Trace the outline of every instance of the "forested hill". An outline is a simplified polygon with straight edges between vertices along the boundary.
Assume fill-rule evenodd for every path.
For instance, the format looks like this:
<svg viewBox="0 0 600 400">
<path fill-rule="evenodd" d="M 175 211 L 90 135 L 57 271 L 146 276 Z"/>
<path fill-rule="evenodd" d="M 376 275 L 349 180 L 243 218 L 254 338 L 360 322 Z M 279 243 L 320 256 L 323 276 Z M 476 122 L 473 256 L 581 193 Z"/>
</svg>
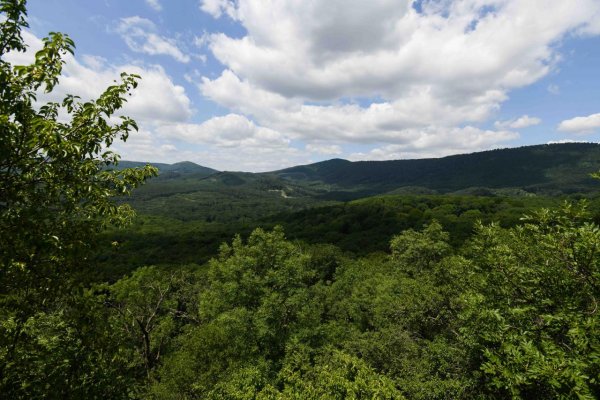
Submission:
<svg viewBox="0 0 600 400">
<path fill-rule="evenodd" d="M 218 220 L 242 217 L 246 219 L 250 214 L 256 217 L 286 211 L 293 211 L 324 204 L 330 201 L 348 201 L 381 194 L 410 195 L 442 194 L 519 196 L 534 195 L 550 196 L 578 194 L 590 195 L 600 190 L 600 182 L 591 178 L 589 174 L 600 170 L 600 145 L 589 143 L 568 143 L 497 150 L 433 159 L 353 162 L 337 159 L 265 173 L 221 172 L 189 162 L 170 164 L 152 164 L 159 169 L 159 176 L 152 179 L 126 200 L 140 212 L 161 215 L 178 215 L 178 219 L 205 219 L 223 207 L 231 210 L 218 213 Z M 117 168 L 127 168 L 146 165 L 142 162 L 122 161 Z"/>
<path fill-rule="evenodd" d="M 187 161 L 171 164 L 161 163 L 156 163 L 152 162 L 151 164 L 159 170 L 159 176 L 166 177 L 176 177 L 182 175 L 188 175 L 190 174 L 208 176 L 218 172 L 219 171 Z M 120 161 L 116 169 L 124 169 L 129 168 L 142 167 L 149 163 L 145 162 L 128 161 Z"/>
<path fill-rule="evenodd" d="M 598 182 L 590 178 L 589 174 L 600 169 L 600 145 L 593 143 L 567 143 L 559 144 L 539 145 L 487 151 L 462 155 L 455 155 L 442 158 L 386 161 L 367 161 L 351 162 L 346 160 L 336 159 L 303 166 L 298 166 L 273 172 L 280 177 L 296 181 L 320 182 L 348 189 L 361 188 L 368 191 L 381 193 L 404 187 L 417 187 L 430 189 L 444 193 L 457 191 L 475 187 L 496 188 L 520 188 L 529 192 L 549 194 L 576 192 L 585 192 L 598 187 Z"/>
</svg>

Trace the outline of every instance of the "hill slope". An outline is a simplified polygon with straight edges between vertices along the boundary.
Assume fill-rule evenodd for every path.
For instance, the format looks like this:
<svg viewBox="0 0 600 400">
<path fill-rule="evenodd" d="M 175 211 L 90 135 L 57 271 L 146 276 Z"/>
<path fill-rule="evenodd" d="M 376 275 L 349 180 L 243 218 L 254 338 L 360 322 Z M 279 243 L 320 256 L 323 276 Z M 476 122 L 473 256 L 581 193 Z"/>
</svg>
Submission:
<svg viewBox="0 0 600 400">
<path fill-rule="evenodd" d="M 182 176 L 180 175 L 194 174 L 207 176 L 219 172 L 219 171 L 187 161 L 171 164 L 161 163 L 150 163 L 159 170 L 159 176 L 166 178 L 172 178 Z M 145 162 L 128 161 L 120 161 L 117 167 L 119 169 L 142 167 L 149 163 Z"/>
<path fill-rule="evenodd" d="M 600 170 L 600 145 L 589 143 L 568 143 L 564 144 L 540 145 L 480 152 L 434 159 L 353 162 L 337 159 L 272 172 L 278 176 L 292 181 L 319 182 L 328 185 L 334 185 L 340 191 L 362 191 L 372 194 L 383 193 L 405 187 L 425 188 L 442 193 L 458 191 L 476 187 L 493 188 L 519 188 L 533 193 L 552 194 L 580 192 L 587 192 L 598 188 L 600 184 L 589 177 L 590 173 Z"/>
<path fill-rule="evenodd" d="M 347 201 L 382 194 L 398 194 L 403 195 L 448 193 L 464 195 L 500 195 L 517 196 L 540 195 L 560 195 L 578 193 L 592 193 L 600 189 L 600 182 L 589 177 L 590 173 L 600 170 L 600 145 L 584 143 L 544 145 L 498 150 L 433 159 L 357 162 L 337 159 L 265 173 L 220 172 L 188 162 L 173 164 L 156 164 L 161 174 L 136 191 L 127 201 L 144 214 L 168 216 L 182 220 L 202 220 L 228 223 L 247 222 L 282 212 L 291 212 L 339 201 Z M 143 163 L 123 162 L 118 167 L 143 165 Z"/>
</svg>

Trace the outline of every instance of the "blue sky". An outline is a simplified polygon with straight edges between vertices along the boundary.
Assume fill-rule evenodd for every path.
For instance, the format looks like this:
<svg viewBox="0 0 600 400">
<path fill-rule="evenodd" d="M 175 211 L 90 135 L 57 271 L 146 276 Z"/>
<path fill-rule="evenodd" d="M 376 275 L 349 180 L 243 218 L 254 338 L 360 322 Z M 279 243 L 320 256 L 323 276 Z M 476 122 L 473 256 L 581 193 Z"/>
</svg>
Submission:
<svg viewBox="0 0 600 400">
<path fill-rule="evenodd" d="M 68 33 L 76 43 L 76 56 L 65 66 L 65 76 L 55 96 L 71 93 L 93 98 L 123 70 L 142 75 L 142 83 L 124 112 L 136 118 L 141 128 L 127 143 L 116 146 L 124 159 L 164 162 L 187 160 L 222 170 L 265 171 L 337 157 L 358 160 L 436 157 L 452 154 L 557 141 L 596 141 L 600 140 L 600 0 L 456 0 L 329 0 L 325 1 L 267 0 L 28 0 L 31 30 L 25 37 L 33 50 L 50 30 Z"/>
</svg>

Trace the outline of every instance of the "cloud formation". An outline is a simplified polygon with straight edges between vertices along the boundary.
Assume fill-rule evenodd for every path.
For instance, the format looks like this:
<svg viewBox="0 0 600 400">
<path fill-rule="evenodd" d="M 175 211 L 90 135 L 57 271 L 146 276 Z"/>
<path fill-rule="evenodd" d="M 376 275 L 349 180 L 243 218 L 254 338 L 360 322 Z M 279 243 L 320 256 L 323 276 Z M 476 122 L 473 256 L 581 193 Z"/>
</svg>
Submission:
<svg viewBox="0 0 600 400">
<path fill-rule="evenodd" d="M 95 99 L 124 72 L 141 76 L 138 87 L 127 100 L 122 110 L 123 114 L 131 116 L 139 121 L 158 123 L 181 121 L 186 121 L 191 117 L 193 112 L 191 102 L 183 87 L 174 83 L 163 67 L 156 65 L 145 65 L 126 64 L 114 65 L 107 63 L 106 59 L 91 55 L 82 55 L 82 62 L 68 53 L 65 57 L 65 64 L 58 84 L 50 94 L 40 93 L 37 98 L 41 101 L 60 101 L 68 94 L 79 95 L 84 102 Z M 34 62 L 34 53 L 42 48 L 42 41 L 29 31 L 24 31 L 22 34 L 29 51 L 24 53 L 14 52 L 6 55 L 6 60 L 14 64 L 26 65 Z"/>
<path fill-rule="evenodd" d="M 542 122 L 540 118 L 534 117 L 529 117 L 528 115 L 524 115 L 519 118 L 505 121 L 496 121 L 493 125 L 497 128 L 506 128 L 519 129 L 537 125 Z"/>
<path fill-rule="evenodd" d="M 119 115 L 127 115 L 135 119 L 141 128 L 139 132 L 132 132 L 126 145 L 122 143 L 115 143 L 115 149 L 127 159 L 150 161 L 178 161 L 180 156 L 173 145 L 157 135 L 154 131 L 159 125 L 183 123 L 189 120 L 193 113 L 191 102 L 183 87 L 176 84 L 160 65 L 137 65 L 131 64 L 111 65 L 104 58 L 91 55 L 82 55 L 81 61 L 69 54 L 65 56 L 65 64 L 58 84 L 50 94 L 39 93 L 37 97 L 40 103 L 51 101 L 60 102 L 68 94 L 78 95 L 84 101 L 96 99 L 107 87 L 119 79 L 121 72 L 140 75 L 141 79 L 138 86 L 127 100 Z M 26 65 L 34 62 L 34 53 L 42 48 L 42 41 L 29 31 L 23 31 L 22 35 L 29 51 L 22 53 L 15 52 L 5 55 L 5 60 L 16 65 Z"/>
<path fill-rule="evenodd" d="M 395 149 L 385 154 L 419 157 L 459 150 L 468 151 L 497 147 L 517 137 L 516 133 L 508 131 L 538 124 L 540 119 L 526 116 L 498 123 L 495 130 L 478 129 L 477 125 L 489 120 L 508 97 L 511 90 L 532 84 L 554 70 L 561 59 L 558 43 L 569 35 L 596 34 L 600 10 L 600 3 L 594 0 L 554 1 L 485 0 L 425 1 L 372 0 L 368 5 L 358 0 L 334 0 L 323 2 L 240 0 L 202 0 L 201 9 L 216 18 L 230 18 L 240 23 L 248 33 L 242 37 L 230 37 L 222 33 L 209 36 L 209 49 L 225 67 L 220 76 L 196 81 L 201 93 L 209 99 L 255 121 L 255 125 L 271 129 L 311 145 L 325 141 L 334 146 L 347 142 L 383 145 L 377 148 Z"/>
<path fill-rule="evenodd" d="M 595 132 L 600 126 L 600 113 L 596 113 L 588 116 L 582 116 L 562 121 L 559 125 L 557 129 L 560 131 L 565 132 L 576 134 L 590 134 Z"/>
<path fill-rule="evenodd" d="M 199 9 L 224 23 L 209 26 L 212 32 L 216 26 L 236 33 L 213 33 L 172 26 L 179 34 L 162 30 L 164 22 L 159 25 L 138 15 L 117 20 L 112 26 L 140 61 L 117 62 L 90 54 L 68 57 L 65 73 L 52 101 L 67 93 L 79 94 L 85 99 L 94 98 L 124 70 L 144 77 L 122 112 L 137 119 L 141 128 L 120 150 L 126 158 L 172 162 L 186 159 L 220 169 L 270 170 L 335 156 L 354 159 L 416 158 L 440 156 L 509 146 L 519 137 L 518 130 L 542 123 L 538 117 L 515 114 L 495 123 L 498 112 L 513 90 L 538 82 L 562 66 L 561 44 L 571 37 L 600 34 L 600 3 L 596 0 L 453 0 L 375 0 L 367 2 L 356 0 L 306 1 L 288 0 L 198 0 Z M 596 129 L 594 115 L 565 121 L 557 128 L 563 132 L 588 133 Z M 200 109 L 208 99 L 218 104 L 207 107 L 219 117 L 197 112 L 186 90 L 173 79 L 178 73 L 183 85 L 193 84 L 204 98 L 195 105 Z M 167 56 L 180 63 L 166 62 L 163 68 L 154 61 L 171 61 L 146 56 Z M 146 4 L 158 11 L 162 0 L 145 0 Z M 545 82 L 549 92 L 559 94 L 559 86 Z M 131 53 L 117 59 L 132 60 Z"/>
<path fill-rule="evenodd" d="M 498 145 L 500 143 L 518 138 L 518 134 L 514 132 L 505 130 L 501 131 L 484 130 L 470 126 L 462 128 L 449 128 L 431 127 L 423 131 L 419 131 L 407 136 L 405 142 L 391 144 L 376 148 L 367 153 L 359 152 L 351 154 L 349 158 L 353 160 L 379 160 L 441 157 L 454 154 L 461 154 L 485 150 Z"/>
<path fill-rule="evenodd" d="M 214 117 L 200 124 L 186 124 L 180 123 L 169 125 L 170 124 L 161 125 L 157 131 L 165 137 L 169 137 L 185 141 L 189 143 L 204 144 L 210 144 L 224 148 L 239 148 L 243 147 L 256 148 L 280 148 L 287 147 L 290 140 L 278 132 L 271 129 L 257 126 L 245 117 L 237 114 L 229 114 L 224 116 Z"/>
<path fill-rule="evenodd" d="M 137 16 L 122 18 L 119 23 L 116 29 L 130 49 L 135 52 L 144 53 L 150 55 L 167 55 L 182 63 L 187 63 L 191 60 L 189 55 L 185 54 L 178 46 L 174 39 L 162 36 L 156 33 L 156 25 L 148 19 Z"/>
</svg>

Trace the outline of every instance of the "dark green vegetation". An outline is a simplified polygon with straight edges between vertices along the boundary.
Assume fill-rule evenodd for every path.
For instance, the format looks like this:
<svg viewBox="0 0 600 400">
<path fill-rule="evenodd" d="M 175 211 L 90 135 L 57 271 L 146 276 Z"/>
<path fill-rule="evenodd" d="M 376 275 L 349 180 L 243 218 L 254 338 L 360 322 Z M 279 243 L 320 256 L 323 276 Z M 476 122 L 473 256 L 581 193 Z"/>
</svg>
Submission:
<svg viewBox="0 0 600 400">
<path fill-rule="evenodd" d="M 16 399 L 592 399 L 600 397 L 600 236 L 598 202 L 586 175 L 595 168 L 595 145 L 542 146 L 426 161 L 430 165 L 462 160 L 471 167 L 456 167 L 443 187 L 431 167 L 422 167 L 420 181 L 400 181 L 394 162 L 377 164 L 334 161 L 294 169 L 314 171 L 291 179 L 290 171 L 265 174 L 221 173 L 189 163 L 159 166 L 160 175 L 129 198 L 123 197 L 157 170 L 126 161 L 115 166 L 118 157 L 105 149 L 116 139 L 125 137 L 136 124 L 127 118 L 118 126 L 107 124 L 137 80 L 124 74 L 123 83 L 110 87 L 98 100 L 81 104 L 75 97 L 34 109 L 32 93 L 41 87 L 51 91 L 61 73 L 61 56 L 74 46 L 67 36 L 51 34 L 32 66 L 16 67 L 0 60 L 0 385 L 1 398 Z M 0 53 L 24 50 L 19 30 L 26 25 L 24 1 L 0 0 L 4 20 L 0 24 Z M 474 177 L 487 173 L 470 162 L 475 159 L 490 167 L 489 155 L 497 155 L 519 176 L 511 180 L 500 171 L 481 184 Z M 391 191 L 395 193 L 340 203 L 344 198 Z M 531 196 L 532 192 L 561 194 L 578 192 L 570 198 Z M 66 109 L 71 123 L 57 122 L 58 108 Z M 141 214 L 132 225 L 123 227 L 133 216 L 127 201 Z M 505 154 L 521 154 L 520 161 L 508 162 Z M 431 190 L 463 193 L 431 195 Z"/>
<path fill-rule="evenodd" d="M 96 273 L 104 279 L 112 279 L 138 267 L 150 264 L 167 265 L 206 262 L 217 253 L 220 244 L 229 240 L 237 233 L 247 236 L 255 228 L 272 229 L 276 226 L 282 226 L 290 239 L 313 244 L 331 244 L 355 256 L 365 256 L 374 252 L 388 252 L 390 239 L 397 233 L 407 229 L 418 229 L 434 220 L 438 221 L 451 235 L 451 244 L 458 248 L 472 235 L 475 223 L 480 220 L 486 223 L 497 221 L 504 227 L 511 227 L 519 224 L 524 213 L 536 208 L 558 206 L 561 200 L 554 198 L 520 197 L 430 196 L 382 196 L 363 199 L 350 202 L 310 208 L 295 212 L 278 212 L 273 215 L 268 202 L 258 203 L 256 199 L 251 199 L 257 217 L 253 219 L 247 218 L 245 222 L 237 221 L 237 214 L 248 204 L 238 199 L 241 204 L 239 208 L 207 208 L 207 212 L 215 213 L 219 218 L 210 222 L 203 219 L 182 220 L 161 215 L 142 214 L 128 227 L 110 231 L 101 236 L 106 243 L 117 242 L 119 246 L 107 246 L 97 255 L 103 266 Z M 173 200 L 169 207 L 173 215 L 186 215 L 177 208 L 182 205 Z M 598 202 L 592 202 L 593 218 L 600 214 L 597 209 Z M 205 198 L 210 199 L 211 193 L 207 191 Z"/>
<path fill-rule="evenodd" d="M 434 159 L 353 162 L 337 159 L 304 166 L 294 167 L 274 172 L 277 176 L 292 180 L 330 185 L 339 192 L 333 195 L 351 197 L 353 192 L 358 192 L 358 197 L 368 194 L 379 194 L 409 187 L 414 191 L 422 190 L 444 193 L 469 190 L 487 194 L 508 194 L 517 190 L 521 193 L 558 195 L 597 190 L 599 184 L 590 178 L 589 171 L 600 169 L 600 145 L 589 143 L 541 145 L 489 151 Z"/>
<path fill-rule="evenodd" d="M 496 150 L 434 159 L 358 162 L 337 159 L 265 173 L 220 172 L 188 162 L 173 164 L 155 164 L 160 172 L 160 176 L 138 191 L 128 201 L 137 209 L 147 214 L 175 216 L 179 220 L 205 219 L 209 222 L 219 218 L 223 222 L 243 222 L 281 211 L 291 211 L 337 201 L 346 201 L 381 194 L 414 195 L 441 194 L 526 197 L 531 196 L 589 195 L 597 192 L 600 184 L 590 177 L 590 173 L 600 169 L 600 145 L 593 143 L 565 143 Z M 133 167 L 144 164 L 124 161 L 118 167 Z"/>
</svg>

